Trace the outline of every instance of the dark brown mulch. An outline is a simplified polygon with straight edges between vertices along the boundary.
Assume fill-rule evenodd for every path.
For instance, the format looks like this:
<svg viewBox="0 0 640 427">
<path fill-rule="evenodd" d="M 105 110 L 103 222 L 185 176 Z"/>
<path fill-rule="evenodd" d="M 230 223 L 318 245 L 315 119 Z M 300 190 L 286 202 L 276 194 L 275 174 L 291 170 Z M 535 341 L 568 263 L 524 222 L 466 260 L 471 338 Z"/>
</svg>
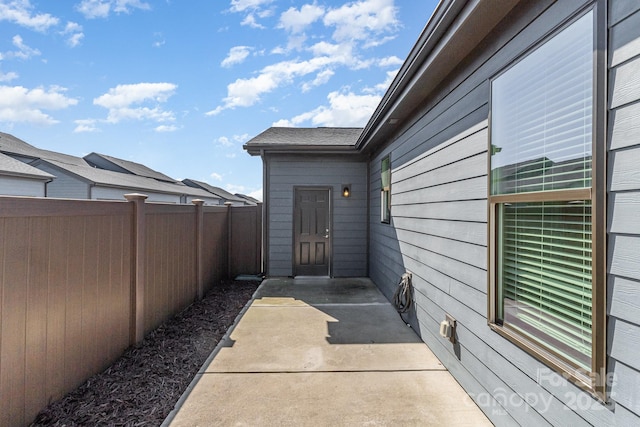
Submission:
<svg viewBox="0 0 640 427">
<path fill-rule="evenodd" d="M 123 356 L 105 371 L 92 377 L 84 384 L 59 401 L 52 403 L 37 416 L 32 426 L 96 426 L 100 425 L 119 426 L 158 426 L 163 422 L 207 358 L 260 284 L 256 281 L 225 281 L 212 289 L 202 300 L 195 303 L 148 335 L 140 346 L 128 349 Z"/>
</svg>

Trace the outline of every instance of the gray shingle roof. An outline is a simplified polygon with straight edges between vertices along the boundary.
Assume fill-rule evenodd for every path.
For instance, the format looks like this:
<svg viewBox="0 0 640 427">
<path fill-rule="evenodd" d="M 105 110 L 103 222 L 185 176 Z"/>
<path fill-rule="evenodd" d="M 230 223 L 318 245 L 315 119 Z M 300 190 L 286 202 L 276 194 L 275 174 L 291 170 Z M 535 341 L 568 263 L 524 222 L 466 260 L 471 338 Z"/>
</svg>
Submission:
<svg viewBox="0 0 640 427">
<path fill-rule="evenodd" d="M 0 175 L 25 177 L 43 180 L 43 181 L 52 179 L 55 177 L 50 174 L 4 154 L 0 154 Z"/>
<path fill-rule="evenodd" d="M 259 154 L 260 150 L 266 150 L 281 151 L 285 150 L 294 151 L 308 151 L 312 149 L 321 150 L 335 150 L 344 151 L 354 148 L 363 128 L 337 128 L 329 127 L 307 128 L 277 127 L 271 127 L 247 142 L 243 147 L 246 150 L 251 154 Z"/>
<path fill-rule="evenodd" d="M 191 179 L 184 179 L 182 182 L 190 187 L 199 188 L 217 196 L 224 199 L 228 201 L 245 202 L 245 200 L 221 188 L 213 186 L 204 182 L 199 181 Z"/>
<path fill-rule="evenodd" d="M 96 153 L 91 153 L 83 158 L 89 163 L 93 163 L 102 160 L 115 165 L 120 168 L 132 174 L 144 177 L 153 178 L 161 181 L 172 182 L 176 182 L 176 180 L 160 172 L 154 170 L 142 164 L 122 159 L 107 155 Z"/>
<path fill-rule="evenodd" d="M 0 152 L 37 159 L 51 160 L 74 165 L 90 166 L 83 159 L 79 157 L 41 149 L 33 146 L 17 138 L 12 135 L 0 132 Z"/>
<path fill-rule="evenodd" d="M 248 195 L 246 195 L 239 193 L 235 193 L 236 196 L 244 199 L 250 202 L 251 203 L 256 203 L 254 204 L 261 203 L 260 200 L 257 199 Z"/>
<path fill-rule="evenodd" d="M 96 168 L 89 165 L 82 165 L 67 163 L 61 161 L 48 159 L 39 160 L 48 163 L 56 167 L 69 172 L 93 184 L 111 187 L 125 188 L 135 190 L 142 192 L 149 191 L 178 195 L 186 195 L 211 198 L 209 193 L 201 189 L 189 187 L 181 183 L 170 183 L 158 181 L 154 179 Z"/>
<path fill-rule="evenodd" d="M 0 152 L 21 155 L 35 158 L 39 157 L 38 155 L 41 150 L 29 144 L 22 140 L 17 138 L 12 135 L 6 133 L 0 132 Z"/>
</svg>

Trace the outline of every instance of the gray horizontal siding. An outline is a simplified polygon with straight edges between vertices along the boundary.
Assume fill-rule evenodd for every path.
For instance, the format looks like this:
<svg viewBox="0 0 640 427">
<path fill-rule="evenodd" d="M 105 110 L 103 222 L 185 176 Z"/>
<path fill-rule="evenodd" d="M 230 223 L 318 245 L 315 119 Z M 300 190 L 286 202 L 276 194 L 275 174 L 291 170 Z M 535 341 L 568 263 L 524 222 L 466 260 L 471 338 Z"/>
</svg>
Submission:
<svg viewBox="0 0 640 427">
<path fill-rule="evenodd" d="M 609 56 L 610 76 L 609 151 L 608 216 L 609 247 L 608 264 L 609 268 L 608 289 L 608 345 L 609 363 L 615 375 L 611 398 L 616 401 L 616 422 L 620 425 L 640 425 L 640 363 L 637 355 L 640 351 L 640 148 L 640 26 L 640 1 L 613 0 L 610 6 L 610 27 Z"/>
<path fill-rule="evenodd" d="M 465 62 L 466 73 L 461 70 L 442 84 L 442 93 L 435 94 L 416 117 L 412 125 L 397 135 L 391 144 L 375 154 L 370 164 L 370 275 L 388 297 L 392 296 L 401 273 L 409 269 L 413 274 L 418 316 L 411 322 L 426 342 L 493 421 L 498 425 L 630 425 L 639 423 L 640 379 L 638 362 L 631 357 L 640 350 L 640 257 L 640 138 L 640 47 L 639 2 L 614 0 L 609 3 L 611 32 L 609 56 L 609 160 L 609 273 L 608 297 L 610 365 L 616 377 L 622 377 L 613 388 L 613 410 L 564 380 L 530 355 L 492 331 L 487 325 L 487 175 L 489 80 L 588 2 L 584 1 L 563 1 L 523 5 L 491 36 L 483 42 L 483 48 Z M 392 173 L 392 224 L 380 224 L 380 161 L 390 154 Z M 447 312 L 458 320 L 458 344 L 454 347 L 438 336 L 438 326 Z"/>
<path fill-rule="evenodd" d="M 97 200 L 124 200 L 124 194 L 133 193 L 142 193 L 149 197 L 145 200 L 149 202 L 180 204 L 180 195 L 158 193 L 136 189 L 105 187 L 96 186 L 91 188 L 91 198 Z"/>
<path fill-rule="evenodd" d="M 40 163 L 37 168 L 53 175 L 56 177 L 54 180 L 46 185 L 46 189 L 47 197 L 58 198 L 87 199 L 89 198 L 89 184 L 86 182 L 70 174 L 56 168 L 52 167 L 45 163 Z"/>
<path fill-rule="evenodd" d="M 45 182 L 39 179 L 25 178 L 9 176 L 0 176 L 0 195 L 13 196 L 20 196 L 43 197 L 45 196 Z"/>
<path fill-rule="evenodd" d="M 337 277 L 367 276 L 367 163 L 362 161 L 354 161 L 338 156 L 314 156 L 270 155 L 265 160 L 268 164 L 268 187 L 267 191 L 268 203 L 268 229 L 267 244 L 268 258 L 267 273 L 272 276 L 288 276 L 292 275 L 293 221 L 293 194 L 295 186 L 320 186 L 332 188 L 332 222 L 333 226 L 332 241 L 332 276 Z M 341 196 L 342 184 L 351 184 L 351 195 L 348 199 Z"/>
</svg>

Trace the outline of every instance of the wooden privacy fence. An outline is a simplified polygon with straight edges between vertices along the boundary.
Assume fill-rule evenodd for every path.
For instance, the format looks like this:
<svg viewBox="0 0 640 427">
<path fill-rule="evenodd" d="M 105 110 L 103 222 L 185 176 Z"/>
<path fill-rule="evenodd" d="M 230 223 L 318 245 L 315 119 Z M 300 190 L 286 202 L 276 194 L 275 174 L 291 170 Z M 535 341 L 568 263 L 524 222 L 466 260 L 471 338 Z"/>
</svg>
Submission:
<svg viewBox="0 0 640 427">
<path fill-rule="evenodd" d="M 242 273 L 255 274 L 262 272 L 262 205 L 234 207 L 203 206 L 199 200 L 192 205 L 166 205 L 145 203 L 143 195 L 127 195 L 128 202 L 117 202 L 0 197 L 0 426 L 28 425 L 48 403 L 58 399 L 113 363 L 128 346 L 140 342 L 146 334 L 199 298 L 219 280 Z"/>
</svg>

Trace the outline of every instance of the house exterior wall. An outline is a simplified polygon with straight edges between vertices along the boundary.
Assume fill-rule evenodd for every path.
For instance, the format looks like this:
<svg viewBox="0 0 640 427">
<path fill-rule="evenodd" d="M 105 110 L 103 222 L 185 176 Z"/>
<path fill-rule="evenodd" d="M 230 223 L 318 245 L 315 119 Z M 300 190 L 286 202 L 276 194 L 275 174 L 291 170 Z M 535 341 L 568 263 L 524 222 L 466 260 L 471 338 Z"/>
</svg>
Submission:
<svg viewBox="0 0 640 427">
<path fill-rule="evenodd" d="M 189 204 L 193 202 L 192 201 L 197 199 L 204 200 L 204 205 L 209 206 L 218 206 L 222 204 L 222 199 L 214 197 L 209 198 L 194 196 L 187 195 L 185 198 L 185 203 Z"/>
<path fill-rule="evenodd" d="M 271 276 L 292 276 L 292 267 L 294 191 L 294 186 L 315 186 L 332 187 L 332 220 L 333 224 L 332 243 L 332 277 L 367 276 L 367 232 L 366 228 L 367 206 L 367 164 L 363 161 L 350 159 L 346 156 L 320 156 L 266 155 L 264 159 L 267 178 L 266 182 L 267 230 L 267 274 Z M 348 199 L 341 196 L 341 184 L 351 184 L 351 195 Z"/>
<path fill-rule="evenodd" d="M 148 191 L 134 189 L 118 188 L 96 186 L 91 188 L 91 199 L 98 200 L 124 200 L 124 194 L 133 193 L 140 193 L 149 196 L 145 201 L 149 202 L 171 203 L 178 204 L 180 203 L 180 195 L 156 193 Z"/>
<path fill-rule="evenodd" d="M 608 364 L 613 380 L 609 405 L 602 404 L 552 371 L 532 356 L 493 331 L 487 326 L 487 187 L 490 79 L 590 2 L 586 1 L 522 2 L 459 68 L 440 85 L 441 92 L 433 95 L 405 128 L 399 130 L 389 145 L 373 153 L 369 168 L 370 276 L 390 299 L 403 272 L 409 270 L 413 275 L 416 309 L 408 320 L 423 339 L 496 425 L 640 425 L 640 364 L 636 355 L 640 352 L 640 176 L 640 132 L 637 124 L 640 119 L 640 5 L 634 1 L 614 0 L 608 2 L 610 35 L 609 40 L 608 104 L 610 108 L 607 133 L 609 153 L 608 174 Z M 387 154 L 391 160 L 391 224 L 380 222 L 380 162 Z M 457 319 L 457 345 L 439 337 L 439 323 L 445 319 L 445 312 Z"/>
<path fill-rule="evenodd" d="M 0 195 L 15 196 L 45 197 L 45 182 L 42 180 L 9 176 L 0 176 Z"/>
<path fill-rule="evenodd" d="M 640 351 L 640 137 L 638 125 L 640 121 L 640 36 L 640 2 L 634 1 L 612 0 L 610 4 L 609 24 L 610 28 L 609 53 L 609 134 L 608 236 L 609 250 L 608 305 L 609 363 L 616 374 L 615 383 L 612 391 L 616 404 L 616 418 L 619 425 L 640 424 L 640 361 L 638 355 Z"/>
<path fill-rule="evenodd" d="M 72 175 L 61 170 L 53 167 L 45 163 L 39 163 L 36 167 L 57 177 L 46 185 L 46 191 L 47 197 L 56 198 L 89 199 L 89 184 Z"/>
</svg>

